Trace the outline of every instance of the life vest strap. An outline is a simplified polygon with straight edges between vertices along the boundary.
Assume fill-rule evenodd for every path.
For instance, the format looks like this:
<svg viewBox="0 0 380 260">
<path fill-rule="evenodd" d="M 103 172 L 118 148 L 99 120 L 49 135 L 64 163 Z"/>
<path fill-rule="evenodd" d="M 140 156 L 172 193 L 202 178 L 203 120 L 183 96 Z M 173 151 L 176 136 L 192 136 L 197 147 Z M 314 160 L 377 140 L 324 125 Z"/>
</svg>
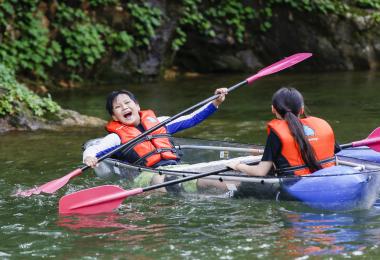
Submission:
<svg viewBox="0 0 380 260">
<path fill-rule="evenodd" d="M 303 165 L 290 167 L 280 168 L 275 170 L 275 173 L 280 174 L 284 174 L 289 172 L 293 172 L 295 171 L 304 169 L 308 168 L 306 164 Z M 333 162 L 337 161 L 336 160 L 335 156 L 333 157 L 332 157 L 319 161 L 320 164 L 325 164 Z"/>
<path fill-rule="evenodd" d="M 170 152 L 175 153 L 178 151 L 174 148 L 158 148 L 160 149 L 156 149 L 146 154 L 133 163 L 134 165 L 138 165 L 142 163 L 145 159 L 155 154 L 159 154 L 163 152 Z"/>
<path fill-rule="evenodd" d="M 123 153 L 126 154 L 132 149 L 139 144 L 143 142 L 153 140 L 151 139 L 162 138 L 168 138 L 172 137 L 168 134 L 159 134 L 155 135 L 147 135 L 128 146 L 124 149 L 123 148 Z"/>
</svg>

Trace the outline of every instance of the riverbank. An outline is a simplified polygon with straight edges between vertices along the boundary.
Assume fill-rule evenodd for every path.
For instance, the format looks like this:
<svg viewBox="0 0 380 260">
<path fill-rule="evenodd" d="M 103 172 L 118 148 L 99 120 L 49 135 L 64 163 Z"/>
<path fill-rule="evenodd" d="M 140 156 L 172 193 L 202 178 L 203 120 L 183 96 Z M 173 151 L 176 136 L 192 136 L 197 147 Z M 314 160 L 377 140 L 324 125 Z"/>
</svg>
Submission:
<svg viewBox="0 0 380 260">
<path fill-rule="evenodd" d="M 0 20 L 0 60 L 21 75 L 40 81 L 53 81 L 63 88 L 71 88 L 83 79 L 93 79 L 100 78 L 112 81 L 149 81 L 161 79 L 167 75 L 174 76 L 173 72 L 192 72 L 207 73 L 244 72 L 256 70 L 281 58 L 297 52 L 311 52 L 315 54 L 314 60 L 304 64 L 296 69 L 309 71 L 354 70 L 378 69 L 380 60 L 380 2 L 376 0 L 335 1 L 253 0 L 244 1 L 226 0 L 217 5 L 212 1 L 199 1 L 195 0 L 183 1 L 127 1 L 111 0 L 109 1 L 85 1 L 81 4 L 75 2 L 39 1 L 31 1 L 27 3 L 5 2 L 0 7 L 4 14 Z"/>
<path fill-rule="evenodd" d="M 89 116 L 83 115 L 77 112 L 72 110 L 63 109 L 59 111 L 58 116 L 59 119 L 52 121 L 36 117 L 26 116 L 28 115 L 6 116 L 0 119 L 0 134 L 2 134 L 11 131 L 24 131 L 47 130 L 52 130 L 56 131 L 63 130 L 70 127 L 103 127 L 106 123 L 106 121 L 96 117 Z"/>
<path fill-rule="evenodd" d="M 16 79 L 14 72 L 0 63 L 0 133 L 18 130 L 36 130 L 41 129 L 58 130 L 67 127 L 71 127 L 100 126 L 105 124 L 104 120 L 98 118 L 82 115 L 77 112 L 70 110 L 61 108 L 58 104 L 51 99 L 50 95 L 42 97 L 34 93 L 23 84 L 19 83 Z"/>
<path fill-rule="evenodd" d="M 217 6 L 211 1 L 131 1 L 108 0 L 104 1 L 63 2 L 51 1 L 2 2 L 0 8 L 0 65 L 8 68 L 12 75 L 26 79 L 44 93 L 42 98 L 20 87 L 10 87 L 5 76 L 0 82 L 0 115 L 1 129 L 33 129 L 57 127 L 49 118 L 57 116 L 59 110 L 56 103 L 46 94 L 54 88 L 71 89 L 78 87 L 86 80 L 109 82 L 152 82 L 176 78 L 180 75 L 204 73 L 251 73 L 283 57 L 299 52 L 312 52 L 313 58 L 296 66 L 292 71 L 333 71 L 378 70 L 380 62 L 380 4 L 379 0 L 336 1 L 250 0 L 246 1 L 230 0 L 223 1 Z M 83 124 L 92 125 L 94 120 L 71 114 L 72 122 L 88 122 Z M 65 119 L 57 117 L 58 122 Z"/>
</svg>

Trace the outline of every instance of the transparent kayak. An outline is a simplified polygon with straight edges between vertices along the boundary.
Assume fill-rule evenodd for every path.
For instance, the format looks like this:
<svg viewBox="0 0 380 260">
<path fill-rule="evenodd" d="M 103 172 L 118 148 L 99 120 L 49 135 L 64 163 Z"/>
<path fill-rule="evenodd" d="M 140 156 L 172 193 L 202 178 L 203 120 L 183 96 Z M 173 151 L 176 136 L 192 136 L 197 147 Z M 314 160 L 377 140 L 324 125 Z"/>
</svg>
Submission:
<svg viewBox="0 0 380 260">
<path fill-rule="evenodd" d="M 253 177 L 234 171 L 226 169 L 226 163 L 230 160 L 237 160 L 250 164 L 256 164 L 262 159 L 260 155 L 253 155 L 262 153 L 262 147 L 253 145 L 220 141 L 215 141 L 196 139 L 188 139 L 176 138 L 175 143 L 181 154 L 181 164 L 157 169 L 132 165 L 110 158 L 103 161 L 95 170 L 96 175 L 102 178 L 118 177 L 133 184 L 135 178 L 143 172 L 158 175 L 173 176 L 179 178 L 206 172 L 224 170 L 220 174 L 204 177 L 206 179 L 225 184 L 226 189 L 220 188 L 221 185 L 210 185 L 205 188 L 196 189 L 196 193 L 221 195 L 228 194 L 232 197 L 251 197 L 259 199 L 271 199 L 279 201 L 286 200 L 292 200 L 299 201 L 313 208 L 324 210 L 342 211 L 363 209 L 367 209 L 373 206 L 380 192 L 380 154 L 367 148 L 347 149 L 337 154 L 337 166 L 327 168 L 306 176 L 281 176 Z M 92 145 L 91 141 L 85 145 Z"/>
</svg>

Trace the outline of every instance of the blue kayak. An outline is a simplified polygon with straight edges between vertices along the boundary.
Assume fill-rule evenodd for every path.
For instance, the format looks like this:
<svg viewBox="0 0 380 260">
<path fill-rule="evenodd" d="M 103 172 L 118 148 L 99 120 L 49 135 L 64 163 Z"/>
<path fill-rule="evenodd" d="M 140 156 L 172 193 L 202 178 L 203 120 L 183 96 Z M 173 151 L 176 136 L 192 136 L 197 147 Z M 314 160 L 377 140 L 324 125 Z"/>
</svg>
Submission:
<svg viewBox="0 0 380 260">
<path fill-rule="evenodd" d="M 380 164 L 380 153 L 373 150 L 367 147 L 358 147 L 356 148 L 344 149 L 337 154 L 338 157 L 355 159 L 358 160 L 363 160 L 369 162 L 377 163 Z"/>
<path fill-rule="evenodd" d="M 233 197 L 253 197 L 257 199 L 268 199 L 280 201 L 299 201 L 310 207 L 321 210 L 336 211 L 343 211 L 363 209 L 367 209 L 373 206 L 380 192 L 380 153 L 365 147 L 346 149 L 337 154 L 338 165 L 321 170 L 305 176 L 272 176 L 260 177 L 248 176 L 231 170 L 204 178 L 225 182 L 229 193 Z M 160 175 L 171 176 L 180 178 L 196 174 L 223 169 L 228 160 L 238 159 L 247 163 L 260 161 L 261 156 L 247 156 L 252 153 L 248 150 L 252 145 L 207 140 L 175 138 L 175 143 L 180 145 L 182 154 L 181 161 L 185 164 L 155 169 L 132 165 L 110 158 L 103 161 L 95 171 L 98 176 L 104 178 L 113 177 L 122 178 L 132 186 L 135 185 L 135 180 L 140 178 L 142 171 L 145 175 Z M 226 191 L 212 187 L 205 189 L 198 189 L 190 192 L 225 195 Z M 139 183 L 138 187 L 149 185 Z M 256 145 L 257 149 L 262 148 Z M 187 193 L 187 190 L 182 192 Z"/>
<path fill-rule="evenodd" d="M 380 187 L 380 181 L 379 172 L 377 164 L 380 164 L 380 153 L 373 150 L 367 147 L 359 147 L 357 148 L 344 149 L 337 154 L 337 158 L 343 163 L 356 163 L 358 167 L 340 166 L 340 165 L 320 170 L 309 176 L 302 177 L 298 180 L 284 180 L 282 184 L 283 189 L 296 199 L 303 202 L 307 205 L 313 208 L 328 210 L 339 211 L 367 208 L 371 207 L 377 199 Z"/>
<path fill-rule="evenodd" d="M 352 167 L 339 165 L 320 170 L 309 176 L 302 177 L 298 179 L 292 178 L 290 180 L 282 179 L 282 188 L 293 197 L 298 200 L 313 208 L 326 210 L 341 211 L 356 209 L 365 209 L 371 207 L 375 202 L 377 198 L 380 185 L 379 170 L 364 170 L 360 171 Z"/>
</svg>

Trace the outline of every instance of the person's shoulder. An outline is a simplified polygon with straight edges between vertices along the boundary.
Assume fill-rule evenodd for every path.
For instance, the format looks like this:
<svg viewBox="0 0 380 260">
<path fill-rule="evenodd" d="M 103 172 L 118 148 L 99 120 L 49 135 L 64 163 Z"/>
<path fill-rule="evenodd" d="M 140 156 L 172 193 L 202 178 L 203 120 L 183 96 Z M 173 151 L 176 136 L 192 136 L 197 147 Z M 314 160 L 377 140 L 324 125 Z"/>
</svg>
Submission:
<svg viewBox="0 0 380 260">
<path fill-rule="evenodd" d="M 275 131 L 272 130 L 274 129 L 270 129 L 269 132 L 267 139 L 267 140 L 274 141 L 278 141 L 280 140 L 278 135 L 277 135 Z"/>
<path fill-rule="evenodd" d="M 317 123 L 320 124 L 330 125 L 326 119 L 325 121 L 325 119 L 313 116 L 309 116 L 305 118 L 308 120 L 312 120 Z"/>
</svg>

